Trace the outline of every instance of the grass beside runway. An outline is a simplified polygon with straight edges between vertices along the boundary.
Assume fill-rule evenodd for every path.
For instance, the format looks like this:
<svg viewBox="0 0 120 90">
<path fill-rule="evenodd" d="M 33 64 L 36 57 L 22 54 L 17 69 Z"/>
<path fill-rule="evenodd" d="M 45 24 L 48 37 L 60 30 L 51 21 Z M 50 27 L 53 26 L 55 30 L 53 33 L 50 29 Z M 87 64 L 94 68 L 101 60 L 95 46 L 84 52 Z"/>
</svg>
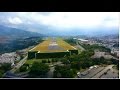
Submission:
<svg viewBox="0 0 120 90">
<path fill-rule="evenodd" d="M 39 51 L 44 52 L 48 51 L 48 47 L 50 42 L 51 42 L 51 39 L 49 37 L 48 39 L 44 41 L 32 49 L 31 51 Z"/>
<path fill-rule="evenodd" d="M 66 42 L 61 39 L 62 38 L 57 38 L 57 41 L 58 45 L 66 50 L 77 50 L 75 48 Z"/>
<path fill-rule="evenodd" d="M 29 65 L 34 63 L 35 62 L 42 62 L 42 59 L 38 60 L 34 59 L 29 59 L 31 60 L 27 60 L 25 63 L 25 64 L 29 64 Z"/>
</svg>

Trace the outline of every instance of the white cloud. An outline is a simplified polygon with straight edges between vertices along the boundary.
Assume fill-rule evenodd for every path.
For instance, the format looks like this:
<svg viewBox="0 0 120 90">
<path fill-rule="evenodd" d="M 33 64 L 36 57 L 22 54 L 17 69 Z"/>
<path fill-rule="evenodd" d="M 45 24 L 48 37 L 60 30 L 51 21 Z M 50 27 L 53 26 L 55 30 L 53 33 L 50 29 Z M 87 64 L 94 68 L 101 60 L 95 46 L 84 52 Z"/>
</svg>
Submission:
<svg viewBox="0 0 120 90">
<path fill-rule="evenodd" d="M 98 28 L 100 27 L 109 28 L 118 27 L 119 21 L 120 19 L 118 15 L 119 15 L 119 12 L 49 12 L 51 13 L 47 12 L 14 12 L 10 13 L 11 16 L 8 15 L 10 14 L 8 13 L 4 13 L 10 18 L 6 18 L 9 20 L 7 20 L 8 22 L 13 24 L 16 25 L 22 24 L 27 25 L 28 23 L 28 26 L 36 25 L 40 26 L 38 25 L 44 25 L 48 28 L 49 27 L 53 27 L 53 29 L 56 28 L 56 30 L 69 30 L 73 28 L 78 28 L 89 29 L 90 27 L 90 31 L 91 30 L 98 27 Z"/>
<path fill-rule="evenodd" d="M 47 15 L 44 15 L 43 12 L 37 13 L 39 12 L 19 12 L 18 14 L 20 17 L 35 23 L 38 24 L 46 25 L 47 26 L 51 26 L 57 28 L 88 28 L 101 27 L 101 26 L 110 28 L 113 27 L 117 27 L 118 25 L 119 16 L 118 18 L 118 12 L 52 12 Z"/>
<path fill-rule="evenodd" d="M 118 24 L 118 19 L 119 21 L 118 17 L 118 13 L 94 13 L 96 12 L 88 13 L 89 12 L 84 13 L 78 12 L 74 13 L 70 12 L 71 13 L 66 12 L 68 13 L 56 13 L 54 14 L 53 12 L 53 15 L 44 17 L 41 19 L 44 24 L 53 26 L 57 27 L 70 28 L 74 28 L 76 27 L 81 28 L 85 28 L 89 27 L 87 28 L 93 27 L 97 27 L 102 25 L 111 26 L 111 23 L 113 23 L 112 26 L 117 26 Z M 106 22 L 107 23 L 104 23 L 104 19 L 107 18 L 109 17 L 111 20 Z"/>
<path fill-rule="evenodd" d="M 8 18 L 9 23 L 14 24 L 21 24 L 22 22 L 22 20 L 20 18 L 16 17 L 13 18 L 11 17 Z"/>
</svg>

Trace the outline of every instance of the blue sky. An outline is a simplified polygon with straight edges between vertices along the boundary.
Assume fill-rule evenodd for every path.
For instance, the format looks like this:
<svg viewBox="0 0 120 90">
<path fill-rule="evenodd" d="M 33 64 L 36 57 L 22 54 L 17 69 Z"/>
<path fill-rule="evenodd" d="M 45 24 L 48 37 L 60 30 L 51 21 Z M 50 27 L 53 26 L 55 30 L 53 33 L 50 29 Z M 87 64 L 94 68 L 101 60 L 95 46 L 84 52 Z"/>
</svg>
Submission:
<svg viewBox="0 0 120 90">
<path fill-rule="evenodd" d="M 38 32 L 44 32 L 45 30 L 42 31 L 43 28 L 46 28 L 46 30 L 52 30 L 60 32 L 66 31 L 64 32 L 69 32 L 74 29 L 75 31 L 77 28 L 77 32 L 79 30 L 83 30 L 92 31 L 97 30 L 101 27 L 106 29 L 106 30 L 114 28 L 118 29 L 119 19 L 119 13 L 117 12 L 0 12 L 0 24 L 14 27 L 19 28 L 23 28 L 29 31 Z M 45 31 L 48 32 L 50 31 Z"/>
</svg>

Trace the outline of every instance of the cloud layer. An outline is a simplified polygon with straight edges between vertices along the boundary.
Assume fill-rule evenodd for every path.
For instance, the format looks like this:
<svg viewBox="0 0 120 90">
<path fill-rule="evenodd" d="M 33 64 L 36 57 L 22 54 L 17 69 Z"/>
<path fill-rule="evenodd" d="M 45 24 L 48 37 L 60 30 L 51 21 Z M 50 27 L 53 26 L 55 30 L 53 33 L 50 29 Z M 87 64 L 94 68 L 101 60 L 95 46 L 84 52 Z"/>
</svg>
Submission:
<svg viewBox="0 0 120 90">
<path fill-rule="evenodd" d="M 29 26 L 37 27 L 41 26 L 41 25 L 46 27 L 47 28 L 52 28 L 58 30 L 68 30 L 76 28 L 79 29 L 88 29 L 92 30 L 92 29 L 101 27 L 106 28 L 118 28 L 119 22 L 119 13 L 117 12 L 0 12 L 0 23 L 8 24 L 10 25 L 19 26 L 17 27 L 24 25 L 22 26 L 26 26 L 31 27 Z M 40 30 L 35 30 L 38 31 Z"/>
<path fill-rule="evenodd" d="M 12 24 L 22 24 L 22 22 L 20 18 L 17 17 L 11 18 L 12 17 L 8 18 L 8 22 Z"/>
</svg>

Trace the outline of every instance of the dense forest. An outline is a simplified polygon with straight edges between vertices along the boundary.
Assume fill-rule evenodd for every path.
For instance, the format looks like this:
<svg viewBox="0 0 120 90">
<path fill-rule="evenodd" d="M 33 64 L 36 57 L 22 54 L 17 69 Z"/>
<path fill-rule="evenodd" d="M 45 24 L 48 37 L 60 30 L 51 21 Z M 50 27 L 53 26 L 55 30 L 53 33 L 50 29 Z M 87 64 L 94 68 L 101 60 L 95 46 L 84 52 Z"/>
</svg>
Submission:
<svg viewBox="0 0 120 90">
<path fill-rule="evenodd" d="M 0 43 L 0 54 L 8 52 L 15 52 L 13 51 L 24 49 L 30 46 L 36 45 L 41 42 L 43 41 L 41 37 L 28 37 L 30 38 L 26 38 L 22 39 L 24 38 L 20 39 L 11 40 L 6 43 Z"/>
</svg>

